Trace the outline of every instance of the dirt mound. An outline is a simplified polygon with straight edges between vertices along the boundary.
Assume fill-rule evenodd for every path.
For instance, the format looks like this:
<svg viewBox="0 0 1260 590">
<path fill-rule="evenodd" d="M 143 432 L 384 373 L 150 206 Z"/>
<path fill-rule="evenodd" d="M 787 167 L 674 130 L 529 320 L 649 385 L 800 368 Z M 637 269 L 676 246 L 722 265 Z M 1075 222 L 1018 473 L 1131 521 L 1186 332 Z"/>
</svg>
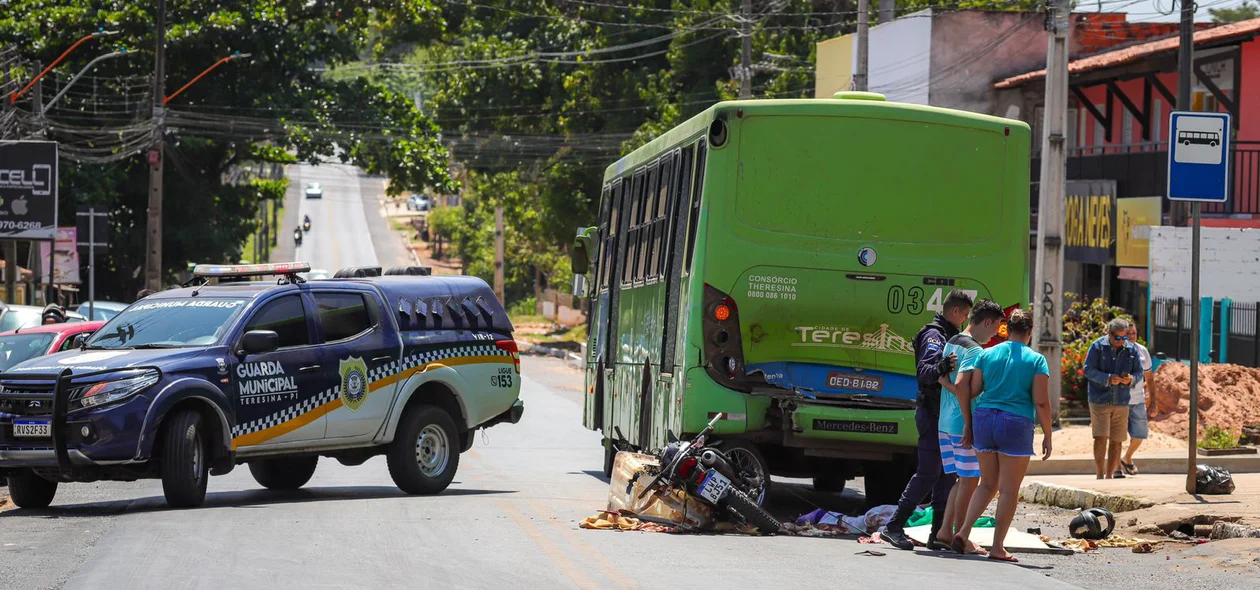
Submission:
<svg viewBox="0 0 1260 590">
<path fill-rule="evenodd" d="M 1260 370 L 1231 364 L 1199 365 L 1199 434 L 1202 435 L 1205 426 L 1216 426 L 1238 434 L 1243 425 L 1260 422 Z M 1153 379 L 1152 390 L 1155 400 L 1157 415 L 1150 423 L 1151 430 L 1184 439 L 1188 438 L 1189 423 L 1189 366 L 1179 363 L 1168 362 L 1161 364 Z"/>
<path fill-rule="evenodd" d="M 1054 456 L 1069 456 L 1092 455 L 1093 449 L 1092 429 L 1088 426 L 1064 426 L 1061 430 L 1054 433 L 1053 440 Z M 1138 452 L 1138 457 L 1150 452 L 1177 451 L 1184 451 L 1188 448 L 1186 441 L 1177 439 L 1169 435 L 1153 431 Z M 1040 445 L 1040 436 L 1034 440 Z"/>
</svg>

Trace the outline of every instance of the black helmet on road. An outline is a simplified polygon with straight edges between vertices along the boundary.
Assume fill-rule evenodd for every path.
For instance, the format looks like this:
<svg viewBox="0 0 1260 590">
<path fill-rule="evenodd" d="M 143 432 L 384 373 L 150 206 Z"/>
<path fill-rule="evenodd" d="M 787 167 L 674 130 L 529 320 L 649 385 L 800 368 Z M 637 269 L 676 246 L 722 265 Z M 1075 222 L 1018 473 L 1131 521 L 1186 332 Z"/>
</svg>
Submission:
<svg viewBox="0 0 1260 590">
<path fill-rule="evenodd" d="M 1091 508 L 1083 511 L 1073 518 L 1070 524 L 1070 537 L 1091 540 L 1100 540 L 1108 538 L 1111 534 L 1115 525 L 1115 518 L 1111 512 L 1103 508 Z"/>
</svg>

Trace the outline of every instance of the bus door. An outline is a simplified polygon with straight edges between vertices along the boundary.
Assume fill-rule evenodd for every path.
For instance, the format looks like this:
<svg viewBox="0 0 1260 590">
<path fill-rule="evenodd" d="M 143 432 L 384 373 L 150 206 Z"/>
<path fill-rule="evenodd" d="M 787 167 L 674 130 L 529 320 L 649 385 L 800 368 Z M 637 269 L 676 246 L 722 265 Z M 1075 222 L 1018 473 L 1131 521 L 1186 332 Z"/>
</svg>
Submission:
<svg viewBox="0 0 1260 590">
<path fill-rule="evenodd" d="M 675 152 L 671 165 L 667 206 L 664 246 L 662 256 L 661 271 L 665 285 L 665 303 L 663 307 L 660 373 L 658 380 L 657 407 L 662 409 L 671 407 L 678 381 L 674 379 L 675 372 L 681 368 L 676 363 L 676 351 L 681 315 L 680 302 L 686 238 L 689 214 L 694 214 L 691 205 L 693 166 L 695 159 L 695 146 L 689 146 Z M 676 407 L 674 412 L 657 412 L 655 416 L 659 433 L 673 428 L 674 415 L 679 411 Z"/>
</svg>

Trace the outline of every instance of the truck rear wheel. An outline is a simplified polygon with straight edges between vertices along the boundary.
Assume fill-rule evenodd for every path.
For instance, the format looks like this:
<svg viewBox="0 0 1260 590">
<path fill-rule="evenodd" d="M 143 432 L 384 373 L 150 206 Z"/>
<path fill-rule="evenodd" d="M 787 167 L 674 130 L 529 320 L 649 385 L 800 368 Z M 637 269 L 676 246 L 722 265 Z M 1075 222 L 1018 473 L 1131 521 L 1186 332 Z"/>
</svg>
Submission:
<svg viewBox="0 0 1260 590">
<path fill-rule="evenodd" d="M 167 425 L 164 431 L 161 449 L 160 470 L 164 495 L 169 506 L 178 508 L 197 507 L 204 502 L 208 478 L 209 454 L 207 439 L 203 432 L 200 414 L 187 409 L 178 411 L 167 418 Z"/>
<path fill-rule="evenodd" d="M 296 490 L 310 481 L 316 469 L 318 461 L 318 456 L 269 459 L 262 459 L 249 462 L 249 469 L 256 482 L 268 489 L 275 490 Z"/>
<path fill-rule="evenodd" d="M 20 472 L 8 477 L 9 494 L 14 504 L 21 508 L 28 509 L 40 509 L 48 507 L 54 498 L 58 487 L 57 482 L 47 480 L 27 468 Z"/>
<path fill-rule="evenodd" d="M 417 405 L 408 409 L 400 419 L 396 435 L 387 452 L 387 463 L 391 477 L 399 488 L 409 494 L 429 495 L 439 493 L 446 489 L 454 478 L 459 462 L 458 444 L 460 439 L 454 422 L 448 414 L 440 408 L 428 405 Z"/>
</svg>

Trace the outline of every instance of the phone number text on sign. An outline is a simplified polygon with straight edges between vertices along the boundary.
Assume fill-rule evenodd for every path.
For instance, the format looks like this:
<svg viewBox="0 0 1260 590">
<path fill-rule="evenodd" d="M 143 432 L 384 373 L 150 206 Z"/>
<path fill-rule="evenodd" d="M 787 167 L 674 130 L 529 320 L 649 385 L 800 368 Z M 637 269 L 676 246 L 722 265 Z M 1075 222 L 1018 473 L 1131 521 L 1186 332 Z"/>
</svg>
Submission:
<svg viewBox="0 0 1260 590">
<path fill-rule="evenodd" d="M 798 279 L 794 277 L 787 277 L 772 275 L 755 275 L 749 275 L 747 297 L 756 299 L 786 300 L 791 301 L 797 299 L 797 287 Z"/>
</svg>

